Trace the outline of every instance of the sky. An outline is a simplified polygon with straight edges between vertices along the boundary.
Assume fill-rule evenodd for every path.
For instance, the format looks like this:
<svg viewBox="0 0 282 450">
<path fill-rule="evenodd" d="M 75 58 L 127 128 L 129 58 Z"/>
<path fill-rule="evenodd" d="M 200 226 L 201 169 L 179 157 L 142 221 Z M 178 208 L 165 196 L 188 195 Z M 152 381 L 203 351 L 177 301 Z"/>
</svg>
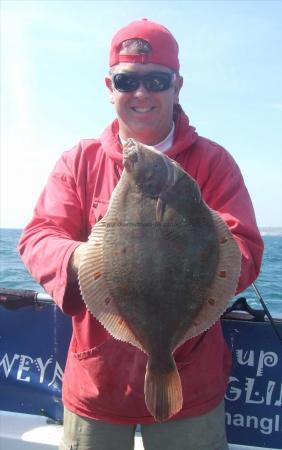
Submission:
<svg viewBox="0 0 282 450">
<path fill-rule="evenodd" d="M 63 151 L 68 150 L 82 138 L 97 138 L 116 115 L 103 81 L 108 69 L 108 55 L 111 38 L 118 29 L 136 19 L 147 18 L 168 27 L 179 43 L 181 72 L 185 82 L 180 95 L 180 103 L 199 134 L 219 143 L 231 153 L 240 167 L 253 202 L 259 226 L 282 226 L 282 33 L 282 1 L 212 0 L 185 1 L 141 0 L 122 1 L 68 0 L 1 0 L 1 181 L 0 226 L 7 228 L 23 228 L 31 218 L 36 201 L 48 178 L 50 172 Z"/>
</svg>

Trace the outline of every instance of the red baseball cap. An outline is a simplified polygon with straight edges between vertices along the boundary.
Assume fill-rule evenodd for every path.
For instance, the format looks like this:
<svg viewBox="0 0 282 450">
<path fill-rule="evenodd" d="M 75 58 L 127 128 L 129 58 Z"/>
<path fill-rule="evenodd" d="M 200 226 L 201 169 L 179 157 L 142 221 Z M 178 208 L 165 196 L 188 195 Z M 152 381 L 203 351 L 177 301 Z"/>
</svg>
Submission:
<svg viewBox="0 0 282 450">
<path fill-rule="evenodd" d="M 177 72 L 179 71 L 178 48 L 178 44 L 168 29 L 159 24 L 146 19 L 142 19 L 131 23 L 118 31 L 114 36 L 111 43 L 109 66 L 111 67 L 122 62 L 143 63 L 151 63 L 163 65 Z M 152 50 L 147 54 L 120 54 L 121 44 L 126 40 L 135 38 L 142 39 L 150 44 Z"/>
</svg>

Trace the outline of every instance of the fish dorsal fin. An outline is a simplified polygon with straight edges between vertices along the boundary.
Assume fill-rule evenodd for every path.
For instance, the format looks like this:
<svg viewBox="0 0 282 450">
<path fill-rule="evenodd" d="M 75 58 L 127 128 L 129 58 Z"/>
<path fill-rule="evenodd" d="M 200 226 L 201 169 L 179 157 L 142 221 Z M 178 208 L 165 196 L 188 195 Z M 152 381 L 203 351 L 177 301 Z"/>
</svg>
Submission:
<svg viewBox="0 0 282 450">
<path fill-rule="evenodd" d="M 103 219 L 93 227 L 89 238 L 87 248 L 80 265 L 78 275 L 79 283 L 82 296 L 87 308 L 115 339 L 130 343 L 141 350 L 145 351 L 142 346 L 121 316 L 113 299 L 110 293 L 104 276 L 103 255 L 103 246 L 104 236 L 106 229 L 106 221 Z"/>
<path fill-rule="evenodd" d="M 213 326 L 228 307 L 228 301 L 235 295 L 241 269 L 241 253 L 237 244 L 232 234 L 224 220 L 213 210 L 209 208 L 219 240 L 219 258 L 215 277 L 208 293 L 207 299 L 201 308 L 188 331 L 180 342 L 177 347 L 181 345 L 187 340 L 200 334 Z"/>
</svg>

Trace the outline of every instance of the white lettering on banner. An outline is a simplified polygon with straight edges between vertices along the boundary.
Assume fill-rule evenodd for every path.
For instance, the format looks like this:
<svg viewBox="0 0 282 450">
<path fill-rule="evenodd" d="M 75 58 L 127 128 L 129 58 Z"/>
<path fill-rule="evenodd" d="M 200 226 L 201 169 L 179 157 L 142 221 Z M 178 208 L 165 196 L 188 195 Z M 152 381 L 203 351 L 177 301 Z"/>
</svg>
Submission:
<svg viewBox="0 0 282 450">
<path fill-rule="evenodd" d="M 30 382 L 30 376 L 23 377 L 23 371 L 27 371 L 26 372 L 30 371 L 30 365 L 33 364 L 33 358 L 32 358 L 29 356 L 25 355 L 21 355 L 20 362 L 17 373 L 17 379 L 22 381 L 29 382 Z"/>
<path fill-rule="evenodd" d="M 281 417 L 277 414 L 272 417 L 262 417 L 260 418 L 256 416 L 246 415 L 236 413 L 232 415 L 229 411 L 225 413 L 226 421 L 226 425 L 237 427 L 252 428 L 256 430 L 265 435 L 269 435 L 275 432 L 282 432 L 282 421 Z"/>
<path fill-rule="evenodd" d="M 15 354 L 11 356 L 6 352 L 2 357 L 2 359 L 0 354 L 0 378 L 3 371 L 5 379 L 14 377 L 21 382 L 37 382 L 42 384 L 46 381 L 52 380 L 48 384 L 48 386 L 53 386 L 60 389 L 63 376 L 63 370 L 57 361 L 51 356 L 44 362 L 41 357 L 33 358 L 28 355 L 23 355 Z"/>
<path fill-rule="evenodd" d="M 237 349 L 236 351 L 236 355 L 238 363 L 241 365 L 243 365 L 254 366 L 254 350 L 248 350 L 244 352 L 243 349 Z"/>
<path fill-rule="evenodd" d="M 48 385 L 49 386 L 54 385 L 56 388 L 58 384 L 56 380 L 58 379 L 60 382 L 61 384 L 63 376 L 63 371 L 57 361 L 54 369 L 54 373 L 53 377 L 51 381 Z"/>
<path fill-rule="evenodd" d="M 281 406 L 282 404 L 282 383 L 281 381 L 280 395 L 278 399 L 274 404 L 276 406 Z"/>
<path fill-rule="evenodd" d="M 227 392 L 226 393 L 225 398 L 230 401 L 237 401 L 241 396 L 242 391 L 240 388 L 236 387 L 233 386 L 232 382 L 236 382 L 239 383 L 240 381 L 239 379 L 233 376 L 230 376 L 229 379 L 229 388 Z"/>
<path fill-rule="evenodd" d="M 262 376 L 263 374 L 263 370 L 264 366 L 269 367 L 274 367 L 278 362 L 278 355 L 274 352 L 268 352 L 260 351 L 260 353 L 257 371 L 256 375 L 258 376 Z"/>
<path fill-rule="evenodd" d="M 282 378 L 280 374 L 278 365 L 279 361 L 278 354 L 274 352 L 260 350 L 258 351 L 254 350 L 236 349 L 235 368 L 237 363 L 238 372 L 235 371 L 229 379 L 229 385 L 225 397 L 232 405 L 229 410 L 227 402 L 226 415 L 226 424 L 232 427 L 239 427 L 257 430 L 264 435 L 270 435 L 275 432 L 282 433 L 282 417 L 280 412 L 274 408 L 282 406 Z M 240 374 L 240 366 L 248 366 L 250 369 L 242 369 Z M 250 405 L 251 415 L 248 409 Z M 268 412 L 270 416 L 266 416 Z"/>
<path fill-rule="evenodd" d="M 259 353 L 257 364 L 256 376 L 263 376 L 263 371 L 264 367 L 274 367 L 278 362 L 278 355 L 274 352 L 264 352 L 262 349 Z M 236 349 L 236 358 L 239 365 L 247 365 L 251 367 L 255 367 L 255 350 L 250 350 Z"/>
<path fill-rule="evenodd" d="M 226 399 L 232 402 L 234 402 L 240 399 L 242 401 L 247 404 L 263 404 L 268 406 L 272 405 L 277 406 L 281 406 L 282 402 L 282 381 L 277 381 L 269 380 L 264 387 L 265 392 L 259 392 L 256 383 L 256 379 L 247 377 L 243 380 L 240 380 L 234 376 L 230 376 L 228 389 L 225 396 Z"/>
<path fill-rule="evenodd" d="M 16 354 L 15 353 L 12 360 L 10 363 L 7 353 L 6 353 L 0 362 L 0 368 L 3 367 L 4 373 L 7 379 L 13 366 L 15 361 L 19 359 L 20 357 L 20 355 Z"/>
<path fill-rule="evenodd" d="M 46 362 L 44 366 L 43 362 L 41 358 L 37 358 L 34 360 L 35 366 L 36 364 L 37 369 L 40 373 L 40 378 L 39 382 L 42 383 L 43 383 L 45 372 L 47 367 L 52 363 L 53 359 L 53 357 L 50 357 Z"/>
</svg>

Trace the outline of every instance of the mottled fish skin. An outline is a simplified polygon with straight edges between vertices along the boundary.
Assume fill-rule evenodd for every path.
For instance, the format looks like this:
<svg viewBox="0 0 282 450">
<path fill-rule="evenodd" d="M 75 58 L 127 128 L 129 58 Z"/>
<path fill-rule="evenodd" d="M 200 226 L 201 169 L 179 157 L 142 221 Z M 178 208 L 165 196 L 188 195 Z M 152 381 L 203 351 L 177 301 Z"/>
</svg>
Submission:
<svg viewBox="0 0 282 450">
<path fill-rule="evenodd" d="M 167 187 L 168 174 L 166 157 L 145 147 L 135 145 L 139 160 L 134 158 L 134 168 L 129 171 L 118 200 L 108 213 L 104 245 L 104 260 L 106 264 L 106 277 L 108 285 L 122 315 L 131 326 L 149 353 L 164 353 L 166 348 L 172 351 L 178 335 L 185 331 L 205 299 L 206 291 L 213 279 L 216 270 L 218 255 L 218 238 L 210 212 L 202 201 L 195 181 L 170 160 L 169 162 L 178 173 L 174 185 Z M 161 224 L 156 221 L 156 209 L 159 196 L 163 196 L 165 205 Z M 125 152 L 125 166 L 128 159 Z"/>
<path fill-rule="evenodd" d="M 126 153 L 124 165 L 127 172 L 118 200 L 108 213 L 103 252 L 104 253 L 105 275 L 109 290 L 117 305 L 119 312 L 149 355 L 149 365 L 155 374 L 166 374 L 175 369 L 172 353 L 194 319 L 207 296 L 207 290 L 213 280 L 216 269 L 218 256 L 218 239 L 212 218 L 208 210 L 201 200 L 198 186 L 182 169 L 162 154 L 140 146 L 135 146 Z M 163 203 L 162 221 L 156 221 L 156 209 L 160 197 Z M 170 175 L 175 171 L 175 176 Z"/>
<path fill-rule="evenodd" d="M 115 338 L 130 343 L 146 353 L 148 357 L 144 386 L 145 400 L 147 408 L 157 421 L 167 420 L 181 410 L 183 403 L 181 381 L 173 356 L 174 350 L 187 340 L 211 327 L 227 307 L 228 301 L 235 293 L 240 271 L 241 256 L 237 245 L 225 222 L 204 203 L 197 183 L 178 164 L 163 154 L 129 139 L 124 148 L 124 168 L 121 178 L 112 195 L 108 210 L 104 218 L 94 226 L 88 242 L 87 250 L 79 268 L 79 281 L 82 295 L 87 307 Z"/>
</svg>

